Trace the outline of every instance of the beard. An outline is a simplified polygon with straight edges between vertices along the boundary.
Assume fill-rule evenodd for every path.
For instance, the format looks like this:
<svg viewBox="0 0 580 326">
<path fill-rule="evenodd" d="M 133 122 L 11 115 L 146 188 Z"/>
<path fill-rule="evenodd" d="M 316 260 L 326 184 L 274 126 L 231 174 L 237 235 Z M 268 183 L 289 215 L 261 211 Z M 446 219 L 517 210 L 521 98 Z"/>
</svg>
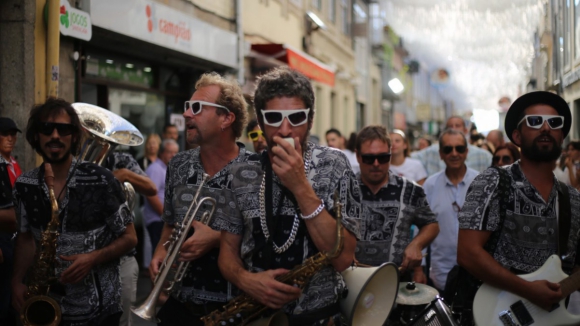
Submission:
<svg viewBox="0 0 580 326">
<path fill-rule="evenodd" d="M 42 155 L 45 162 L 52 164 L 59 164 L 64 162 L 69 159 L 70 155 L 72 155 L 71 149 L 69 147 L 68 151 L 67 149 L 61 157 L 59 153 L 47 153 L 44 151 L 42 151 Z"/>
<path fill-rule="evenodd" d="M 549 162 L 556 161 L 560 157 L 561 153 L 561 149 L 559 145 L 555 139 L 550 135 L 545 134 L 537 137 L 532 141 L 528 143 L 526 140 L 522 140 L 521 150 L 521 154 L 527 158 L 532 161 L 539 162 Z M 551 149 L 547 148 L 547 146 L 538 144 L 538 139 L 544 137 L 549 138 L 552 145 Z"/>
</svg>

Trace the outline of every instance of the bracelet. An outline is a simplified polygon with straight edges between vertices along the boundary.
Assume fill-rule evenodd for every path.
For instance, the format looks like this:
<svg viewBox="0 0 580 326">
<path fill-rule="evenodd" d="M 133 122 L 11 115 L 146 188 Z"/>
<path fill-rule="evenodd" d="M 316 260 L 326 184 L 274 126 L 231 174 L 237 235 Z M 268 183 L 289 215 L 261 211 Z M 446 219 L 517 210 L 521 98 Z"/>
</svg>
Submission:
<svg viewBox="0 0 580 326">
<path fill-rule="evenodd" d="M 306 215 L 300 214 L 302 219 L 306 220 L 311 219 L 319 215 L 325 207 L 324 201 L 322 200 L 321 199 L 321 204 L 317 207 L 315 211 L 308 215 Z"/>
</svg>

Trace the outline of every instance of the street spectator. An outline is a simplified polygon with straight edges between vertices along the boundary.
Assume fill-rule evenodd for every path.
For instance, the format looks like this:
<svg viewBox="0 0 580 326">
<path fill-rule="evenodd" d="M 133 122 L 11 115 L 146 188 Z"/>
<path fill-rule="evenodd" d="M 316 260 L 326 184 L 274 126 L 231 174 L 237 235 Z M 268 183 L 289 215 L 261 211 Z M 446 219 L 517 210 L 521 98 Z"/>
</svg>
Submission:
<svg viewBox="0 0 580 326">
<path fill-rule="evenodd" d="M 520 159 L 520 153 L 518 148 L 511 142 L 508 142 L 503 145 L 497 148 L 494 154 L 492 166 L 503 166 L 512 164 Z"/>
<path fill-rule="evenodd" d="M 253 142 L 254 151 L 257 153 L 260 153 L 266 149 L 267 149 L 267 143 L 264 136 L 262 131 L 258 123 L 257 119 L 252 119 L 248 124 L 246 130 L 248 138 Z"/>
<path fill-rule="evenodd" d="M 158 134 L 153 133 L 148 136 L 145 143 L 145 151 L 144 156 L 136 160 L 143 171 L 146 171 L 149 165 L 156 161 L 158 157 L 159 148 L 161 144 L 161 139 Z"/>
<path fill-rule="evenodd" d="M 497 151 L 497 148 L 504 145 L 505 143 L 504 136 L 502 131 L 498 129 L 494 130 L 490 130 L 486 138 L 487 142 L 493 144 L 494 147 Z"/>
<path fill-rule="evenodd" d="M 326 140 L 329 147 L 335 148 L 341 150 L 346 156 L 349 162 L 354 173 L 356 174 L 360 172 L 360 168 L 354 152 L 345 148 L 345 140 L 340 131 L 334 128 L 330 128 L 326 133 Z"/>
<path fill-rule="evenodd" d="M 404 177 L 421 185 L 422 185 L 427 177 L 427 174 L 422 164 L 417 160 L 409 157 L 410 153 L 409 142 L 404 132 L 398 129 L 394 129 L 390 134 L 392 144 L 391 151 L 391 155 L 390 170 L 397 175 Z"/>
<path fill-rule="evenodd" d="M 428 136 L 425 135 L 418 138 L 417 145 L 418 150 L 422 150 L 432 145 L 432 141 L 431 140 Z"/>
</svg>

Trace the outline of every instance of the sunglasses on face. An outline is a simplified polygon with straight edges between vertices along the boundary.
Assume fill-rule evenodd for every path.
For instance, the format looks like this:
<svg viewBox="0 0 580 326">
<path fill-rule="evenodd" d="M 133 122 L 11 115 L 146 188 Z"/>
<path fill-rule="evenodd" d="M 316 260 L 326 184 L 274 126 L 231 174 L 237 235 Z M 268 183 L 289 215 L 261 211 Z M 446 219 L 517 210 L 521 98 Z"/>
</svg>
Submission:
<svg viewBox="0 0 580 326">
<path fill-rule="evenodd" d="M 524 121 L 526 121 L 527 126 L 534 129 L 540 129 L 547 120 L 550 129 L 559 129 L 563 128 L 564 122 L 564 117 L 557 115 L 525 115 L 522 119 L 518 124 L 518 126 Z"/>
<path fill-rule="evenodd" d="M 307 109 L 289 110 L 261 110 L 264 119 L 264 123 L 270 126 L 275 127 L 279 127 L 282 123 L 286 117 L 292 126 L 299 126 L 305 124 L 308 120 L 308 115 L 310 110 L 308 107 Z"/>
<path fill-rule="evenodd" d="M 224 106 L 219 105 L 214 103 L 202 101 L 185 101 L 184 106 L 184 113 L 191 109 L 193 115 L 197 115 L 198 114 L 202 111 L 204 105 L 205 106 L 210 106 L 218 108 L 221 108 L 225 110 L 226 110 L 229 114 L 230 110 Z"/>
<path fill-rule="evenodd" d="M 444 154 L 449 154 L 455 149 L 456 152 L 460 154 L 462 154 L 466 152 L 467 146 L 463 145 L 458 145 L 460 146 L 443 146 L 441 149 Z"/>
<path fill-rule="evenodd" d="M 248 132 L 248 138 L 253 141 L 257 141 L 261 135 L 262 137 L 263 135 L 263 131 L 261 130 L 255 130 L 257 131 L 252 131 Z"/>
<path fill-rule="evenodd" d="M 9 130 L 7 131 L 0 131 L 0 135 L 6 137 L 11 136 L 15 136 L 17 135 L 17 131 L 15 130 Z"/>
<path fill-rule="evenodd" d="M 76 127 L 72 124 L 59 123 L 47 122 L 43 122 L 45 123 L 40 123 L 38 131 L 42 134 L 48 136 L 52 135 L 55 128 L 57 130 L 60 136 L 67 136 L 72 134 L 76 129 Z"/>
<path fill-rule="evenodd" d="M 384 164 L 389 162 L 391 158 L 391 153 L 383 153 L 381 154 L 361 154 L 361 159 L 364 164 L 372 165 L 377 159 L 379 164 Z"/>
<path fill-rule="evenodd" d="M 505 155 L 503 156 L 495 156 L 493 157 L 493 161 L 496 165 L 497 164 L 500 162 L 501 159 L 502 164 L 506 165 L 511 164 L 513 160 L 512 159 L 510 156 Z"/>
</svg>

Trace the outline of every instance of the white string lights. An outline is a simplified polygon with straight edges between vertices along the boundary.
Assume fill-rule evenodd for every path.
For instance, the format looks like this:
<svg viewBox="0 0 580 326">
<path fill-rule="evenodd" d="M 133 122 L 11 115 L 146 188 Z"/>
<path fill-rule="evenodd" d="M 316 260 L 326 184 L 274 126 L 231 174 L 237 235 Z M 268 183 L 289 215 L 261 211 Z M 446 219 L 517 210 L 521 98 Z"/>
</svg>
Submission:
<svg viewBox="0 0 580 326">
<path fill-rule="evenodd" d="M 475 109 L 496 109 L 499 98 L 506 95 L 515 100 L 518 94 L 518 86 L 524 85 L 527 80 L 534 52 L 533 37 L 543 13 L 542 0 L 383 0 L 383 6 L 386 23 L 404 40 L 404 46 L 408 49 L 412 56 L 424 64 L 431 71 L 442 67 L 450 72 L 450 85 L 441 90 L 442 97 L 455 102 L 455 108 L 460 111 L 471 111 Z"/>
</svg>

